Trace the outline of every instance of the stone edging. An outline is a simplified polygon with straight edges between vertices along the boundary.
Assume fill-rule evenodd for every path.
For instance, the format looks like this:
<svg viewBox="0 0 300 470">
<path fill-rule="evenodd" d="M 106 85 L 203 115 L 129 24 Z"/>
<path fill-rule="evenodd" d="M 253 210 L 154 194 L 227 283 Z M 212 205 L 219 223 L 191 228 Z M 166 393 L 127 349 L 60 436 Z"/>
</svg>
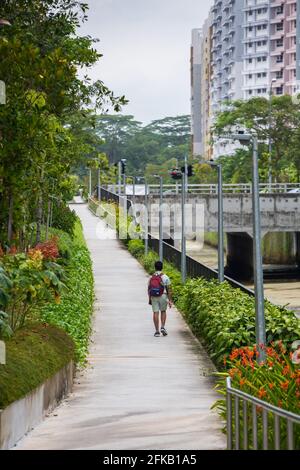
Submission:
<svg viewBox="0 0 300 470">
<path fill-rule="evenodd" d="M 16 445 L 19 440 L 23 437 L 44 419 L 47 413 L 51 412 L 59 403 L 62 399 L 66 397 L 72 390 L 75 366 L 72 360 L 58 372 L 44 383 L 21 399 L 12 403 L 6 408 L 0 411 L 0 449 L 5 450 L 9 449 Z"/>
</svg>

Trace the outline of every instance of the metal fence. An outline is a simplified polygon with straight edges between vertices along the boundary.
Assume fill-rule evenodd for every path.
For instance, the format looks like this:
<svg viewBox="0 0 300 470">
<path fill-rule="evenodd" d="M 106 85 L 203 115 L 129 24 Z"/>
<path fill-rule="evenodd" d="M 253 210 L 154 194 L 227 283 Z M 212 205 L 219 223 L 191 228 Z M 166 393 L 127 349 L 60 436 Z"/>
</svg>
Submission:
<svg viewBox="0 0 300 470">
<path fill-rule="evenodd" d="M 260 195 L 279 193 L 285 194 L 300 191 L 300 184 L 294 183 L 274 183 L 270 184 L 262 183 L 259 186 Z M 188 192 L 192 194 L 214 195 L 218 194 L 218 184 L 188 184 Z M 222 186 L 224 194 L 252 194 L 252 183 L 238 184 L 224 184 Z M 181 190 L 181 184 L 164 184 L 164 194 L 179 194 Z M 151 194 L 159 194 L 159 184 L 150 184 L 148 187 Z"/>
<path fill-rule="evenodd" d="M 214 279 L 218 279 L 218 272 L 211 268 L 188 256 L 186 257 L 187 271 L 187 276 L 191 278 L 203 277 L 209 280 Z M 163 256 L 165 260 L 173 264 L 179 270 L 181 270 L 181 251 L 166 242 L 163 242 Z M 238 288 L 249 295 L 254 297 L 254 292 L 238 282 L 231 278 L 225 275 L 225 279 L 233 288 Z M 149 247 L 153 249 L 155 252 L 159 253 L 159 240 L 151 235 L 149 233 Z"/>
<path fill-rule="evenodd" d="M 246 450 L 250 449 L 257 450 L 265 450 L 272 449 L 276 450 L 285 449 L 291 450 L 300 449 L 300 415 L 286 411 L 232 387 L 230 377 L 227 377 L 226 390 L 227 426 L 227 446 L 228 450 Z"/>
</svg>

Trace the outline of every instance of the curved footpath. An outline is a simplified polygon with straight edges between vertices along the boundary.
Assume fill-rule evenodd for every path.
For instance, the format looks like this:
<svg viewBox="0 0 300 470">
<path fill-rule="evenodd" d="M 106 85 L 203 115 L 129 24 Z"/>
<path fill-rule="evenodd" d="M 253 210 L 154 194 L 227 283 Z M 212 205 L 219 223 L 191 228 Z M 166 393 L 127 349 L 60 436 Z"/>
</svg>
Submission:
<svg viewBox="0 0 300 470">
<path fill-rule="evenodd" d="M 122 246 L 118 240 L 98 240 L 97 234 L 112 234 L 103 222 L 91 214 L 86 205 L 73 206 L 82 220 L 94 267 L 96 298 L 93 336 L 90 351 L 88 368 L 77 375 L 72 395 L 59 406 L 50 416 L 19 443 L 17 449 L 123 449 L 134 450 L 143 449 L 164 450 L 226 449 L 225 437 L 221 432 L 222 424 L 219 417 L 209 409 L 218 396 L 213 390 L 213 380 L 208 375 L 213 367 L 205 352 L 191 334 L 181 316 L 174 308 L 170 311 L 167 326 L 170 336 L 154 338 L 151 309 L 147 304 L 146 286 L 148 277 L 140 265 Z"/>
</svg>

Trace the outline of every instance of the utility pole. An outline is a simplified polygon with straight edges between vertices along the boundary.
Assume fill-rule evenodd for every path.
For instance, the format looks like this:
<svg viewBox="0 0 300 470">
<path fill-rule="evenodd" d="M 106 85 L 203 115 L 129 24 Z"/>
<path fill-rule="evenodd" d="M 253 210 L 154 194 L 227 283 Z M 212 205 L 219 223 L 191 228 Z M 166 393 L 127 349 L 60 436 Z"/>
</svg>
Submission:
<svg viewBox="0 0 300 470">
<path fill-rule="evenodd" d="M 223 207 L 223 185 L 222 168 L 222 164 L 217 164 L 218 176 L 218 277 L 220 283 L 224 282 L 224 239 L 223 214 L 224 216 Z"/>
<path fill-rule="evenodd" d="M 154 177 L 159 179 L 160 183 L 160 195 L 159 214 L 159 258 L 162 263 L 163 261 L 163 177 L 158 175 L 153 175 Z"/>
<path fill-rule="evenodd" d="M 122 164 L 120 160 L 118 163 L 118 194 L 120 197 L 121 193 L 122 179 Z"/>
<path fill-rule="evenodd" d="M 272 140 L 271 136 L 272 122 L 272 102 L 273 92 L 272 87 L 274 82 L 275 84 L 276 80 L 275 78 L 271 80 L 271 81 L 269 93 L 269 162 L 268 177 L 269 187 L 271 191 L 273 179 L 272 170 Z"/>
<path fill-rule="evenodd" d="M 253 171 L 252 186 L 253 208 L 253 225 L 254 247 L 254 261 L 255 270 L 254 272 L 255 286 L 256 318 L 256 339 L 260 354 L 260 362 L 265 361 L 266 355 L 264 348 L 266 341 L 264 306 L 264 296 L 263 273 L 261 245 L 261 226 L 260 209 L 259 186 L 258 157 L 258 143 L 257 136 L 253 136 L 252 140 L 253 146 Z"/>
<path fill-rule="evenodd" d="M 100 205 L 101 202 L 101 170 L 99 165 L 97 172 L 98 174 L 97 173 L 98 179 L 98 201 Z"/>
<path fill-rule="evenodd" d="M 181 195 L 181 213 L 182 217 L 181 226 L 181 275 L 182 283 L 186 283 L 186 237 L 185 228 L 186 230 L 185 223 L 185 215 L 186 193 L 186 186 L 187 174 L 187 170 L 186 159 L 185 161 L 185 170 L 182 174 Z"/>
<path fill-rule="evenodd" d="M 233 140 L 237 140 L 242 144 L 252 144 L 252 193 L 253 215 L 253 248 L 254 254 L 253 258 L 254 270 L 255 292 L 256 331 L 256 341 L 259 353 L 259 362 L 261 363 L 266 360 L 266 354 L 265 350 L 266 340 L 265 315 L 264 306 L 264 296 L 263 273 L 261 246 L 261 229 L 260 206 L 259 183 L 258 158 L 258 140 L 256 134 L 248 134 L 240 133 L 220 137 Z"/>
</svg>

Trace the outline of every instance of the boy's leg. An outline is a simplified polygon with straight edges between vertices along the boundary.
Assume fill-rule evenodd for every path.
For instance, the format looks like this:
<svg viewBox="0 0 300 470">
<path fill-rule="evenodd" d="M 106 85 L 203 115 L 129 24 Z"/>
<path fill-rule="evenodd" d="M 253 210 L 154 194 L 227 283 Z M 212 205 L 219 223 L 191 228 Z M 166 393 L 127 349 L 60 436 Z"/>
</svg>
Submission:
<svg viewBox="0 0 300 470">
<path fill-rule="evenodd" d="M 159 312 L 153 312 L 153 320 L 155 328 L 155 331 L 158 332 L 159 330 Z"/>
<path fill-rule="evenodd" d="M 167 316 L 166 311 L 161 311 L 161 327 L 164 328 L 165 326 Z"/>
</svg>

